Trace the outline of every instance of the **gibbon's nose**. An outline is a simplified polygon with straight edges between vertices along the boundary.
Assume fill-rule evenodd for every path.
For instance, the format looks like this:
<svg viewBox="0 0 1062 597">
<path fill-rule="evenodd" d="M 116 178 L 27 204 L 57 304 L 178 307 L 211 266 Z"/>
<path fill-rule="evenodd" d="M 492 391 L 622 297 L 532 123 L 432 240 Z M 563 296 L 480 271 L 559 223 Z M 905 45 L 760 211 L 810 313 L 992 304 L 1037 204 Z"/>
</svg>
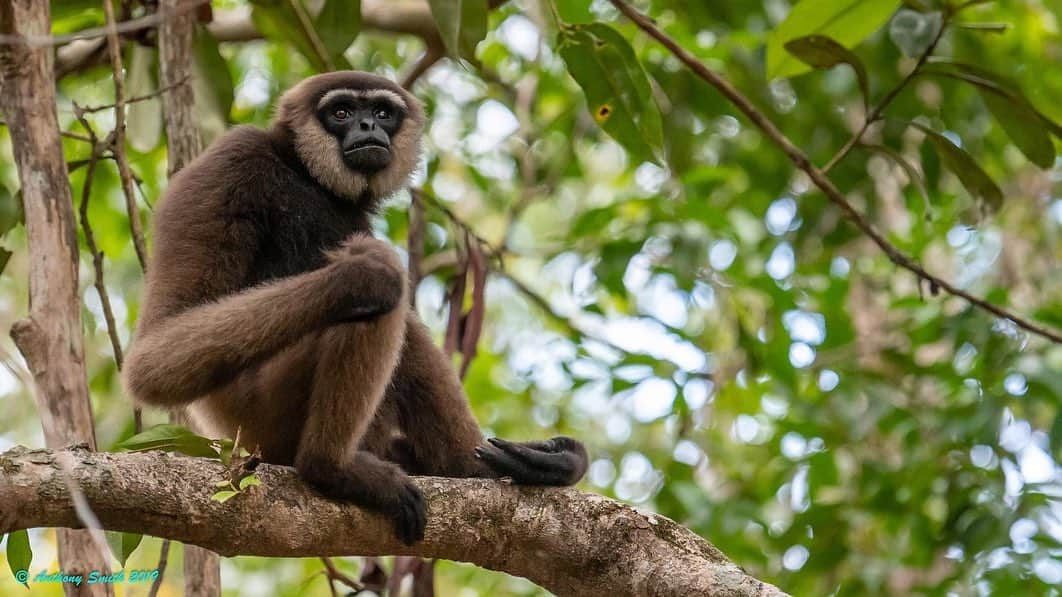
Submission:
<svg viewBox="0 0 1062 597">
<path fill-rule="evenodd" d="M 371 131 L 375 130 L 376 126 L 375 120 L 371 118 L 363 118 L 359 123 L 360 131 Z"/>
</svg>

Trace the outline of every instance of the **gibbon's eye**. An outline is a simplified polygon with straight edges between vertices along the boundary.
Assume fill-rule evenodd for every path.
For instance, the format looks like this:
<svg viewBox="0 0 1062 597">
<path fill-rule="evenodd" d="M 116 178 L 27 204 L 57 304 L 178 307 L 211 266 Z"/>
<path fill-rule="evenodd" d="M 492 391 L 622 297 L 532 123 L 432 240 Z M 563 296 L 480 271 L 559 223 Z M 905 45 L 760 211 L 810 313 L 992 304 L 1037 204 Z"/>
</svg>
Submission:
<svg viewBox="0 0 1062 597">
<path fill-rule="evenodd" d="M 377 108 L 374 113 L 375 118 L 382 120 L 390 119 L 392 115 L 390 110 L 383 108 Z"/>
<path fill-rule="evenodd" d="M 333 112 L 333 116 L 336 120 L 343 121 L 347 119 L 351 115 L 348 111 L 344 109 L 338 109 Z"/>
</svg>

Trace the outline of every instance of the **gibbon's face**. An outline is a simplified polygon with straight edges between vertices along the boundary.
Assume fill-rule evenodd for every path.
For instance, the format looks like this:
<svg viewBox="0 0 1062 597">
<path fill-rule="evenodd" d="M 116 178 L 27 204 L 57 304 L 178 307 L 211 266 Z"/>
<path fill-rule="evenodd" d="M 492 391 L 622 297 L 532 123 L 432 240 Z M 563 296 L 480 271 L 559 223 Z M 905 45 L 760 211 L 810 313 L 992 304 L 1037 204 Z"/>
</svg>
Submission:
<svg viewBox="0 0 1062 597">
<path fill-rule="evenodd" d="M 315 181 L 340 196 L 354 200 L 376 201 L 388 197 L 406 185 L 420 158 L 420 137 L 425 121 L 424 111 L 417 99 L 395 83 L 373 74 L 354 71 L 334 71 L 305 79 L 281 96 L 274 125 L 292 132 L 295 151 Z"/>
<path fill-rule="evenodd" d="M 393 139 L 401 127 L 406 114 L 405 102 L 400 96 L 386 89 L 360 90 L 338 89 L 326 93 L 318 103 L 317 117 L 324 129 L 336 139 L 343 162 L 352 170 L 368 175 L 374 174 L 389 166 L 393 159 Z"/>
</svg>

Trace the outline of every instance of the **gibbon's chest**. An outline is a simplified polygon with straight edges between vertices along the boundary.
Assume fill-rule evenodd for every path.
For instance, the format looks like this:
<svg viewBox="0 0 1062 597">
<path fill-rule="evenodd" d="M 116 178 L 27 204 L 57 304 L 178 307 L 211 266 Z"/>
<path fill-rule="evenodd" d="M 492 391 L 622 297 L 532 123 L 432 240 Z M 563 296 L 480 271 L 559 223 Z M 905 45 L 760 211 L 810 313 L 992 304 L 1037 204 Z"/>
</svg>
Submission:
<svg viewBox="0 0 1062 597">
<path fill-rule="evenodd" d="M 368 230 L 368 220 L 364 211 L 355 201 L 330 196 L 314 187 L 304 186 L 292 193 L 288 193 L 272 202 L 265 222 L 264 240 L 250 283 L 254 284 L 307 272 L 323 266 L 327 263 L 326 251 L 336 247 L 355 232 Z"/>
</svg>

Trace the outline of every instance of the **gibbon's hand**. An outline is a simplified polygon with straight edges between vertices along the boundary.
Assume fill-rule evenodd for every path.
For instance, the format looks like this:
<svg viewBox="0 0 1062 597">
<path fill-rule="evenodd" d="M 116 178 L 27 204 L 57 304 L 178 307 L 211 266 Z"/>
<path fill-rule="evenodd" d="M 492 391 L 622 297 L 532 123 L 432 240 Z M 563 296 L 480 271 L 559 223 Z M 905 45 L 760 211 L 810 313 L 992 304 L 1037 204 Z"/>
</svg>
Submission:
<svg viewBox="0 0 1062 597">
<path fill-rule="evenodd" d="M 483 461 L 501 477 L 510 477 L 515 484 L 563 486 L 575 484 L 583 477 L 588 465 L 587 451 L 579 441 L 566 437 L 555 437 L 549 440 L 518 443 L 511 442 L 498 438 L 489 438 L 486 445 L 481 445 L 475 449 L 476 456 Z"/>
<path fill-rule="evenodd" d="M 387 243 L 365 234 L 356 234 L 347 239 L 341 246 L 328 254 L 339 274 L 336 283 L 343 284 L 339 322 L 350 322 L 367 321 L 390 312 L 404 300 L 406 289 L 406 273 L 394 248 Z"/>
</svg>

